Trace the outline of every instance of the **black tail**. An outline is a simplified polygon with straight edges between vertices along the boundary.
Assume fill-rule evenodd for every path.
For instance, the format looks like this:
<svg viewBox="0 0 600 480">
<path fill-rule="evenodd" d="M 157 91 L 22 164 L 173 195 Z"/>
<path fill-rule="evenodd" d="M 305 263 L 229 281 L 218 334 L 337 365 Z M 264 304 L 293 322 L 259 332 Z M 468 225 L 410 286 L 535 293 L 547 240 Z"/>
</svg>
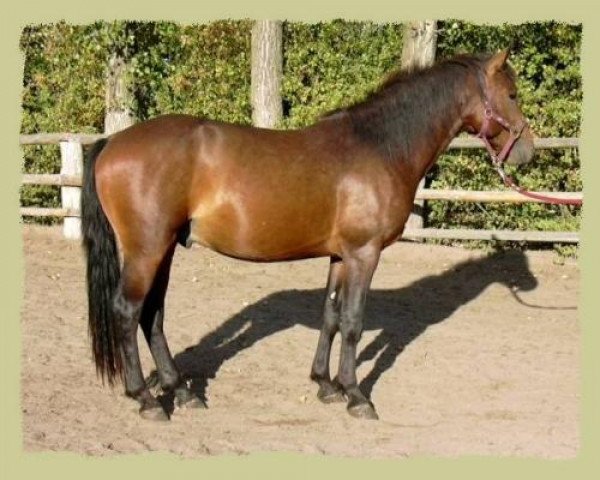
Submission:
<svg viewBox="0 0 600 480">
<path fill-rule="evenodd" d="M 122 378 L 123 371 L 116 323 L 113 311 L 113 301 L 120 277 L 119 261 L 114 232 L 102 208 L 97 195 L 95 177 L 95 166 L 97 157 L 107 143 L 105 138 L 94 144 L 88 153 L 84 167 L 81 205 L 83 245 L 87 256 L 87 283 L 89 318 L 89 331 L 97 372 L 112 385 L 117 377 Z"/>
</svg>

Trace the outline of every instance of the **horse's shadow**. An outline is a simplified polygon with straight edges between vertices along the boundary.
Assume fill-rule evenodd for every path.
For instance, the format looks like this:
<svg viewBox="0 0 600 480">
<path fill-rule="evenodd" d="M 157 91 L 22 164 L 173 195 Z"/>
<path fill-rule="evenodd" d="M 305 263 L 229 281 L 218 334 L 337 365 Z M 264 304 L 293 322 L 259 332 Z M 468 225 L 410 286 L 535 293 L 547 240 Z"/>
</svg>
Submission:
<svg viewBox="0 0 600 480">
<path fill-rule="evenodd" d="M 374 386 L 383 373 L 392 367 L 399 354 L 431 325 L 436 324 L 448 318 L 460 307 L 476 298 L 485 288 L 494 283 L 525 291 L 537 287 L 537 282 L 529 269 L 526 256 L 518 251 L 496 253 L 482 258 L 461 262 L 443 273 L 422 278 L 405 287 L 392 290 L 371 290 L 368 297 L 364 324 L 365 330 L 381 330 L 374 339 L 361 349 L 357 365 L 377 357 L 373 367 L 360 384 L 362 391 L 369 397 Z M 321 308 L 324 298 L 324 289 L 311 290 L 290 290 L 274 293 L 245 308 L 204 337 L 197 344 L 176 355 L 175 361 L 197 396 L 205 400 L 207 379 L 214 378 L 223 364 L 240 352 L 264 338 L 298 324 L 317 330 L 321 327 Z"/>
</svg>

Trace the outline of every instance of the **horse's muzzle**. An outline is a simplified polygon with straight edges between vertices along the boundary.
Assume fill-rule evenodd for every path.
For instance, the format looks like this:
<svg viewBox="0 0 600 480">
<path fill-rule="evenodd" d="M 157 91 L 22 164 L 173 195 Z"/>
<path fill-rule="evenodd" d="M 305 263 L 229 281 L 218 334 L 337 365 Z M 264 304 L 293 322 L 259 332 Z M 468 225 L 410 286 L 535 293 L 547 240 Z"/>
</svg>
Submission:
<svg viewBox="0 0 600 480">
<path fill-rule="evenodd" d="M 530 162 L 533 158 L 535 151 L 533 140 L 531 135 L 523 135 L 513 145 L 505 161 L 507 164 L 514 165 L 522 165 Z"/>
</svg>

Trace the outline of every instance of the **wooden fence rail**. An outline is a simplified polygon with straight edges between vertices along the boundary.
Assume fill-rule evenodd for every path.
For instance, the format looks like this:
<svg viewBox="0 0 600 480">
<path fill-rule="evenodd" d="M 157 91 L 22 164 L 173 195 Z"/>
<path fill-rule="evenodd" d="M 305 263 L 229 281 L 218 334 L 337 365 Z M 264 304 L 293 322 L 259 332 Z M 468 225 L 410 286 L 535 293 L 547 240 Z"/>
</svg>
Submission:
<svg viewBox="0 0 600 480">
<path fill-rule="evenodd" d="M 59 144 L 62 142 L 75 142 L 84 145 L 92 144 L 101 139 L 107 136 L 104 134 L 86 134 L 64 133 L 41 133 L 37 134 L 24 134 L 20 135 L 20 145 L 46 145 Z"/>
<path fill-rule="evenodd" d="M 62 208 L 21 207 L 20 214 L 24 216 L 63 218 L 63 232 L 66 238 L 80 239 L 80 216 L 79 205 L 81 190 L 81 177 L 83 158 L 83 145 L 89 145 L 106 136 L 102 134 L 42 133 L 29 135 L 20 135 L 20 145 L 47 145 L 58 144 L 61 148 L 61 174 L 23 174 L 22 185 L 48 185 L 61 187 Z M 412 228 L 406 230 L 403 237 L 409 239 L 438 238 L 466 240 L 490 240 L 569 243 L 579 243 L 579 232 L 516 231 L 497 230 Z M 483 191 L 423 189 L 418 190 L 416 200 L 430 200 L 476 202 L 480 203 L 497 202 L 517 204 L 538 201 L 511 191 Z M 579 148 L 579 138 L 535 138 L 534 143 L 536 149 Z M 451 142 L 448 149 L 471 149 L 484 148 L 483 142 L 479 139 L 471 137 L 458 137 Z M 583 199 L 583 192 L 537 192 L 567 199 Z"/>
<path fill-rule="evenodd" d="M 440 229 L 430 228 L 416 229 L 406 230 L 402 238 L 414 240 L 423 238 L 438 239 L 469 240 L 477 240 L 522 241 L 540 243 L 579 243 L 579 232 L 528 231 L 498 230 L 454 229 Z"/>
<path fill-rule="evenodd" d="M 65 133 L 40 133 L 38 134 L 24 134 L 20 135 L 20 145 L 46 145 L 59 144 L 62 142 L 76 142 L 86 146 L 108 136 L 104 134 L 87 134 Z M 566 137 L 562 138 L 556 137 L 548 137 L 546 138 L 534 138 L 534 145 L 536 149 L 575 148 L 579 148 L 579 139 L 576 137 Z M 484 144 L 479 138 L 473 137 L 458 137 L 451 141 L 448 149 L 479 149 L 484 148 Z"/>
<path fill-rule="evenodd" d="M 22 185 L 39 185 L 62 186 L 82 187 L 82 180 L 81 176 L 57 174 L 24 174 L 22 178 Z"/>
</svg>

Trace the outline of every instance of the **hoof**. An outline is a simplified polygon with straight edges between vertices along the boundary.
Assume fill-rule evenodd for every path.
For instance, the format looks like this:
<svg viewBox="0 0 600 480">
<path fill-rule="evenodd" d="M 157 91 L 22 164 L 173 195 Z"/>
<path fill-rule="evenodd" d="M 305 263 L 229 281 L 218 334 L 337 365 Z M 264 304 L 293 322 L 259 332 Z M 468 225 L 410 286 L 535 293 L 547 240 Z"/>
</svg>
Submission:
<svg viewBox="0 0 600 480">
<path fill-rule="evenodd" d="M 164 422 L 165 421 L 169 421 L 169 417 L 162 407 L 163 406 L 156 406 L 158 407 L 144 408 L 140 409 L 139 413 L 141 417 L 147 420 Z"/>
<path fill-rule="evenodd" d="M 324 391 L 323 389 L 319 389 L 319 391 L 317 394 L 317 398 L 322 402 L 326 404 L 337 403 L 345 402 L 346 400 L 345 396 L 343 392 L 339 390 Z"/>
<path fill-rule="evenodd" d="M 326 404 L 344 402 L 346 401 L 346 396 L 340 384 L 335 381 L 325 381 L 319 382 L 319 389 L 317 394 L 317 398 L 322 402 Z"/>
<path fill-rule="evenodd" d="M 379 418 L 374 408 L 371 404 L 367 403 L 362 403 L 349 407 L 348 408 L 348 413 L 353 417 L 361 419 L 378 420 Z"/>
<path fill-rule="evenodd" d="M 185 384 L 175 389 L 174 394 L 174 404 L 177 409 L 183 408 L 190 409 L 204 409 L 208 407 L 205 402 L 191 391 L 187 384 Z"/>
<path fill-rule="evenodd" d="M 176 399 L 176 407 L 179 409 L 206 409 L 208 408 L 205 402 L 196 396 L 192 396 L 194 397 L 184 400 Z"/>
</svg>

